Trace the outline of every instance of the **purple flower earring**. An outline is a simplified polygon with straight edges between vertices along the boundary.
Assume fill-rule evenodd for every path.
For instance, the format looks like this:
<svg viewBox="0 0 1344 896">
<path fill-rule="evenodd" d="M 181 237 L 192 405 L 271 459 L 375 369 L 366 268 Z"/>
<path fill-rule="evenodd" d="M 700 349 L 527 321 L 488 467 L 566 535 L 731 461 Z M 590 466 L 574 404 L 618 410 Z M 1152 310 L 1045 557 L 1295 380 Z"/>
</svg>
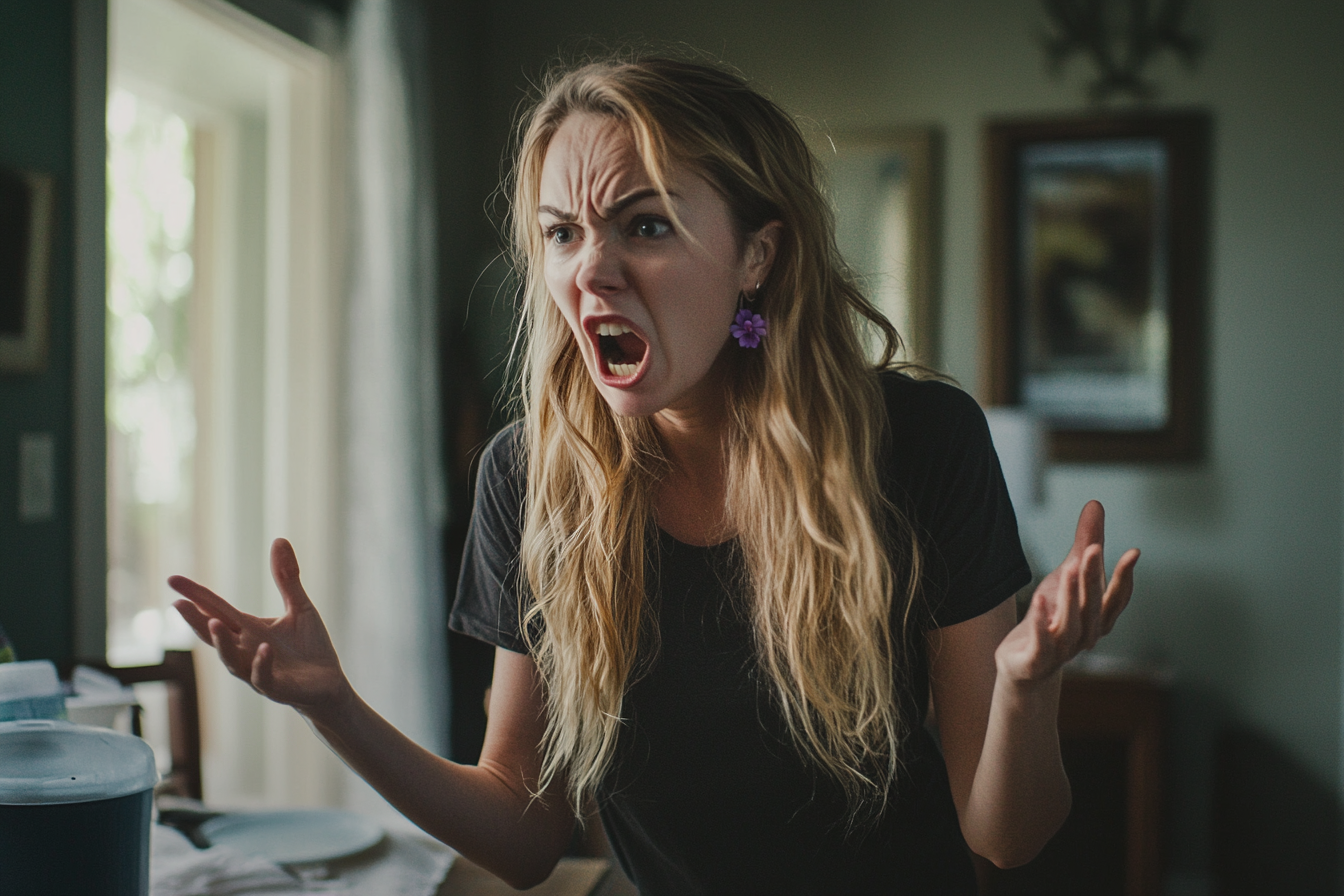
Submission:
<svg viewBox="0 0 1344 896">
<path fill-rule="evenodd" d="M 740 346 L 744 348 L 758 348 L 762 339 L 766 336 L 768 327 L 766 319 L 759 314 L 753 313 L 749 308 L 741 307 L 730 329 L 731 336 L 737 339 Z M 752 301 L 759 295 L 760 286 L 758 282 Z M 745 293 L 740 293 L 740 301 L 746 298 Z"/>
</svg>

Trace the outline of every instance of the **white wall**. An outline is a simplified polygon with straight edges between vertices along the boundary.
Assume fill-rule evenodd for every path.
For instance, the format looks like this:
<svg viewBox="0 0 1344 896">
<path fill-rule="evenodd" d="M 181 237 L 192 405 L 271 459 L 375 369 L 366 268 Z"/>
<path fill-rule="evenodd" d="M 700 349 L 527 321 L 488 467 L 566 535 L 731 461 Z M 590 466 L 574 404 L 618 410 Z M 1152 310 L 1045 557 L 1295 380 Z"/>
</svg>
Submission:
<svg viewBox="0 0 1344 896">
<path fill-rule="evenodd" d="M 1207 861 L 1212 734 L 1225 714 L 1263 729 L 1328 788 L 1340 784 L 1341 670 L 1341 437 L 1344 421 L 1344 3 L 1242 1 L 1199 4 L 1193 17 L 1209 48 L 1193 74 L 1168 59 L 1154 66 L 1165 106 L 1204 106 L 1214 115 L 1208 311 L 1208 447 L 1206 461 L 1190 465 L 1059 465 L 1048 473 L 1046 505 L 1022 514 L 1023 539 L 1042 560 L 1061 557 L 1081 503 L 1094 496 L 1107 504 L 1112 546 L 1142 546 L 1140 590 L 1107 649 L 1169 663 L 1180 678 L 1175 717 L 1171 863 L 1178 874 L 1198 878 Z M 990 117 L 1081 110 L 1087 71 L 1077 59 L 1059 81 L 1048 77 L 1035 38 L 1043 24 L 1039 4 L 1026 0 L 738 3 L 632 4 L 615 0 L 568 5 L 509 0 L 494 4 L 493 104 L 501 128 L 529 74 L 576 35 L 685 41 L 741 68 L 780 103 L 803 118 L 839 127 L 910 123 L 936 124 L 945 136 L 943 312 L 943 365 L 974 393 L 979 389 L 981 216 L 980 127 Z"/>
</svg>

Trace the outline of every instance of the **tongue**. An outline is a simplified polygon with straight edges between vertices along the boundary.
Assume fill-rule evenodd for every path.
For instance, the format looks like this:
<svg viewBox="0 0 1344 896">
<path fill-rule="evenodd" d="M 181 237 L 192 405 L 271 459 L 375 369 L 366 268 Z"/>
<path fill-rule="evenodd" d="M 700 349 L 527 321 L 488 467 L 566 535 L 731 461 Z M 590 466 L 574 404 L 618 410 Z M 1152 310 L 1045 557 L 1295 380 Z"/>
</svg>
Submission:
<svg viewBox="0 0 1344 896">
<path fill-rule="evenodd" d="M 646 349 L 644 341 L 633 333 L 625 333 L 614 337 L 621 356 L 620 358 L 614 359 L 617 363 L 637 363 L 642 360 Z"/>
</svg>

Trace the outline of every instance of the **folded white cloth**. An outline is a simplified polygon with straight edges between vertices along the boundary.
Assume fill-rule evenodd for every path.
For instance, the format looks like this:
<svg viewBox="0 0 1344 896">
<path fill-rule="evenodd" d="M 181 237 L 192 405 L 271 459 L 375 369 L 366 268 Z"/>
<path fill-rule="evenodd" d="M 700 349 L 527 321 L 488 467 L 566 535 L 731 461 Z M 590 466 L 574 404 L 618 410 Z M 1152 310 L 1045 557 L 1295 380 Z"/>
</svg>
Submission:
<svg viewBox="0 0 1344 896">
<path fill-rule="evenodd" d="M 457 855 L 455 851 L 422 834 L 405 831 L 391 831 L 380 845 L 361 855 L 318 866 L 299 866 L 291 873 L 264 858 L 246 855 L 225 845 L 198 850 L 177 830 L 154 824 L 151 840 L 151 896 L 256 896 L 276 894 L 344 893 L 374 896 L 434 896 Z"/>
<path fill-rule="evenodd" d="M 417 830 L 411 831 L 390 830 L 383 843 L 365 855 L 333 863 L 328 867 L 334 878 L 347 886 L 350 893 L 362 896 L 434 896 L 458 855 L 453 849 Z"/>
<path fill-rule="evenodd" d="M 244 894 L 290 894 L 340 891 L 330 881 L 302 881 L 263 857 L 246 855 L 230 847 L 217 846 L 202 850 L 198 849 L 178 831 L 158 824 L 152 826 L 150 868 L 151 896 L 240 896 Z"/>
</svg>

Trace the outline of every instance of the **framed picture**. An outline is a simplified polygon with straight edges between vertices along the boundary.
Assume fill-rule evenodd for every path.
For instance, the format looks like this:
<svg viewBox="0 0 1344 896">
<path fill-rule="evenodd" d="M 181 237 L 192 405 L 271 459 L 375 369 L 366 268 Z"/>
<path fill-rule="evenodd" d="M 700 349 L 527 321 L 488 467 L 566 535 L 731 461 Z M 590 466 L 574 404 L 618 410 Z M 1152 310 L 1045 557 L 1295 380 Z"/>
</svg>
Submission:
<svg viewBox="0 0 1344 896">
<path fill-rule="evenodd" d="M 897 328 L 905 348 L 899 358 L 932 366 L 938 363 L 938 161 L 939 139 L 932 129 L 906 128 L 833 134 L 818 147 L 818 153 L 827 168 L 837 219 L 836 237 L 842 256 L 859 276 L 868 296 Z"/>
<path fill-rule="evenodd" d="M 53 206 L 52 178 L 46 175 L 0 169 L 0 372 L 30 372 L 42 369 L 47 355 L 48 293 Z"/>
<path fill-rule="evenodd" d="M 987 379 L 990 404 L 1018 404 L 1040 417 L 1050 430 L 1051 454 L 1057 460 L 1094 461 L 1184 460 L 1197 458 L 1201 449 L 1202 313 L 1205 273 L 1209 119 L 1202 112 L 989 123 L 985 135 L 987 175 Z"/>
</svg>

